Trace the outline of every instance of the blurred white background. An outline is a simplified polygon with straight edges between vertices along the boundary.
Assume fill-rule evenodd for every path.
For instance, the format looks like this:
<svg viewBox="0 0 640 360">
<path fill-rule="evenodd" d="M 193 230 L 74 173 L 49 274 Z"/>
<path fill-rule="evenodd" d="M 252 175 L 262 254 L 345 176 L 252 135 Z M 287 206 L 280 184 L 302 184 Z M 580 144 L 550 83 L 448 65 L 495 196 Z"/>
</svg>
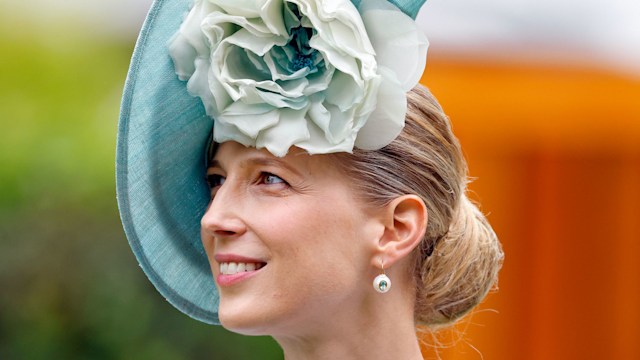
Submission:
<svg viewBox="0 0 640 360">
<path fill-rule="evenodd" d="M 640 250 L 640 106 L 640 0 L 429 0 L 417 18 L 432 43 L 424 83 L 433 91 L 451 118 L 470 165 L 472 195 L 481 202 L 505 247 L 506 263 L 500 275 L 500 290 L 461 328 L 443 336 L 463 340 L 437 358 L 464 360 L 485 359 L 640 359 L 640 265 L 636 257 Z M 114 191 L 114 157 L 119 106 L 133 44 L 152 0 L 0 0 L 0 265 L 0 359 L 173 359 L 202 358 L 239 359 L 255 356 L 256 339 L 232 335 L 217 327 L 205 327 L 178 313 L 152 290 L 129 249 L 119 220 Z M 262 360 L 283 358 L 273 343 L 270 354 L 261 353 Z"/>
<path fill-rule="evenodd" d="M 418 17 L 418 21 L 427 34 L 432 44 L 431 50 L 461 57 L 479 57 L 530 62 L 555 62 L 604 67 L 640 76 L 640 0 L 611 0 L 607 1 L 583 0 L 428 0 Z M 36 0 L 28 1 L 0 0 L 0 12 L 16 12 L 18 16 L 32 18 L 35 27 L 44 29 L 53 22 L 70 20 L 76 26 L 80 23 L 85 24 L 95 32 L 118 37 L 135 37 L 151 4 L 152 0 L 112 0 L 108 1 L 86 0 Z"/>
<path fill-rule="evenodd" d="M 640 75 L 640 0 L 611 0 L 607 1 L 583 0 L 429 0 L 418 16 L 418 20 L 432 42 L 433 47 L 453 53 L 509 60 L 555 62 L 603 66 Z"/>
</svg>

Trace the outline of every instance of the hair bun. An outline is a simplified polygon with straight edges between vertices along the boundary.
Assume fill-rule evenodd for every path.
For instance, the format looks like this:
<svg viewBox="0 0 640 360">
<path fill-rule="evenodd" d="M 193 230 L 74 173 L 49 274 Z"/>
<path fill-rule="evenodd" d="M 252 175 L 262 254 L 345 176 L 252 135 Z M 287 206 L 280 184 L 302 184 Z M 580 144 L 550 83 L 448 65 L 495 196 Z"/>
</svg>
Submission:
<svg viewBox="0 0 640 360">
<path fill-rule="evenodd" d="M 423 293 L 418 295 L 418 308 L 416 314 L 418 322 L 430 326 L 442 326 L 451 324 L 466 314 L 476 305 L 480 303 L 497 281 L 498 272 L 502 264 L 504 255 L 498 238 L 482 212 L 463 194 L 460 198 L 459 204 L 453 215 L 448 232 L 434 246 L 432 254 L 422 262 L 419 277 L 423 283 L 418 288 Z"/>
</svg>

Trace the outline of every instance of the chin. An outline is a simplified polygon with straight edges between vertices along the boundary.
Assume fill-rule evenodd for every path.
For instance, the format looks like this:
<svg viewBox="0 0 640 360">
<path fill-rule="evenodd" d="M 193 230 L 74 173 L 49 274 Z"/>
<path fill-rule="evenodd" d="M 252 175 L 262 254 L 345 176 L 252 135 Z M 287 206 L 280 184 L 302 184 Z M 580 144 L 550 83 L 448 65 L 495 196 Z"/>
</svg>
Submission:
<svg viewBox="0 0 640 360">
<path fill-rule="evenodd" d="M 222 302 L 219 309 L 219 319 L 222 327 L 232 332 L 244 335 L 255 336 L 259 336 L 270 335 L 268 331 L 268 325 L 270 322 L 265 316 L 261 316 L 253 312 L 247 310 L 247 308 L 236 310 L 225 309 Z"/>
<path fill-rule="evenodd" d="M 222 327 L 232 332 L 243 335 L 252 336 L 265 336 L 270 334 L 265 326 L 260 326 L 254 321 L 250 321 L 250 319 L 243 319 L 227 318 L 220 315 L 220 322 Z"/>
</svg>

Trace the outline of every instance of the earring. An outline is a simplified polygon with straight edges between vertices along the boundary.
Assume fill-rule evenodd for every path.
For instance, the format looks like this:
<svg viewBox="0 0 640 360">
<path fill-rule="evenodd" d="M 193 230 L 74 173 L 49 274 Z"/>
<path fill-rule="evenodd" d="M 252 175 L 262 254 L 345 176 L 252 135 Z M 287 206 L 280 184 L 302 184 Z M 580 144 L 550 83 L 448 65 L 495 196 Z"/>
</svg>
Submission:
<svg viewBox="0 0 640 360">
<path fill-rule="evenodd" d="M 382 274 L 381 274 L 377 276 L 376 277 L 373 282 L 373 286 L 375 290 L 381 293 L 385 293 L 389 291 L 391 286 L 391 281 L 389 277 L 385 274 L 383 261 L 381 261 Z"/>
</svg>

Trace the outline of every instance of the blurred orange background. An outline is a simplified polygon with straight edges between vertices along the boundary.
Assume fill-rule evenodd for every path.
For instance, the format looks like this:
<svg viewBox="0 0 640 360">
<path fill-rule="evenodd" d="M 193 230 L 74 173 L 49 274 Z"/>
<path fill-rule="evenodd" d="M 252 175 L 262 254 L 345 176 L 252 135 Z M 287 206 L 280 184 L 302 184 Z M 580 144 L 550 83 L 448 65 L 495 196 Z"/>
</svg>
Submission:
<svg viewBox="0 0 640 360">
<path fill-rule="evenodd" d="M 425 359 L 475 359 L 640 359 L 640 94 L 640 3 L 636 0 L 522 0 L 429 0 L 418 17 L 432 43 L 422 83 L 430 88 L 448 114 L 470 165 L 471 197 L 479 203 L 502 242 L 506 255 L 497 290 L 458 326 L 424 338 Z M 122 231 L 115 200 L 114 159 L 119 103 L 134 42 L 151 0 L 81 0 L 16 2 L 0 0 L 0 115 L 0 263 L 0 359 L 134 358 L 139 359 L 282 359 L 281 351 L 271 339 L 239 336 L 216 326 L 206 326 L 179 313 L 157 294 L 138 267 Z"/>
<path fill-rule="evenodd" d="M 540 64 L 522 64 L 472 59 L 465 62 L 432 52 L 422 82 L 430 88 L 452 120 L 453 127 L 463 146 L 474 182 L 470 186 L 472 195 L 481 205 L 502 242 L 506 256 L 499 282 L 499 290 L 489 296 L 476 312 L 454 329 L 445 331 L 439 337 L 444 348 L 434 351 L 430 345 L 425 348 L 425 358 L 465 359 L 640 359 L 640 262 L 637 257 L 640 252 L 640 79 L 595 67 Z"/>
</svg>

